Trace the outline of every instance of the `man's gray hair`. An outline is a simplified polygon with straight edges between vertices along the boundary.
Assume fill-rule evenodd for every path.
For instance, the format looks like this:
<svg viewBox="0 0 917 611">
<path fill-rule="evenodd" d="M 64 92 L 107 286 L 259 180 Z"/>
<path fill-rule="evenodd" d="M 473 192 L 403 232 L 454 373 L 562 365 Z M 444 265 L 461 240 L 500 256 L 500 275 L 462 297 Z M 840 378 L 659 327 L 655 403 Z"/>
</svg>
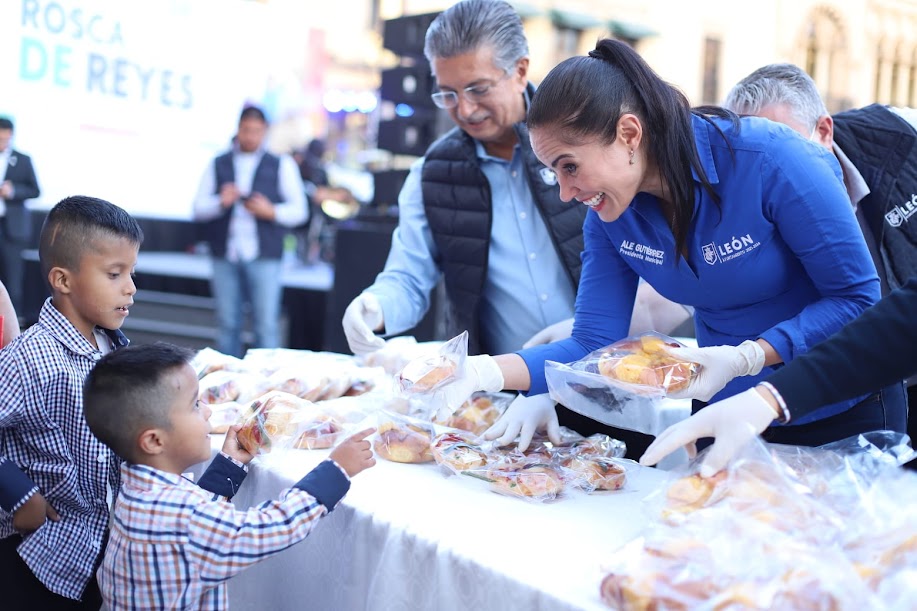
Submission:
<svg viewBox="0 0 917 611">
<path fill-rule="evenodd" d="M 518 60 L 529 55 L 528 46 L 521 20 L 511 5 L 501 0 L 464 0 L 447 9 L 435 18 L 426 32 L 424 52 L 427 59 L 432 65 L 434 58 L 449 58 L 477 51 L 487 45 L 494 49 L 494 64 L 508 74 L 513 71 Z"/>
<path fill-rule="evenodd" d="M 725 107 L 739 114 L 757 115 L 768 106 L 780 104 L 787 106 L 796 120 L 814 130 L 819 117 L 829 114 L 812 78 L 798 66 L 788 63 L 768 64 L 756 70 L 736 84 L 726 97 Z"/>
</svg>

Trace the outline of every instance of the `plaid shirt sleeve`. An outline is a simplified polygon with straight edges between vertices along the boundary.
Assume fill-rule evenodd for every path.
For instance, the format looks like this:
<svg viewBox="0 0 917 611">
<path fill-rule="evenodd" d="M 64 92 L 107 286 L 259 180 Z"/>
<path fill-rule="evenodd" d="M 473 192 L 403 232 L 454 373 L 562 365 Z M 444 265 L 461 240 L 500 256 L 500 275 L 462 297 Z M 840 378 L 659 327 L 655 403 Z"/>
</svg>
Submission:
<svg viewBox="0 0 917 611">
<path fill-rule="evenodd" d="M 4 381 L 0 385 L 0 447 L 9 429 L 14 428 L 18 421 L 19 411 L 22 407 L 24 392 L 18 369 L 14 365 L 14 359 L 8 358 L 0 362 L 0 377 Z M 0 453 L 0 508 L 9 513 L 15 513 L 38 489 L 34 482 L 19 468 L 15 462 Z"/>
<path fill-rule="evenodd" d="M 312 471 L 313 481 L 323 483 L 316 487 L 326 489 L 317 495 L 332 506 L 328 508 L 313 495 L 298 487 L 285 490 L 278 500 L 266 502 L 242 513 L 226 502 L 209 502 L 198 505 L 193 512 L 189 526 L 187 553 L 190 560 L 197 565 L 204 584 L 212 585 L 225 581 L 247 567 L 284 550 L 307 537 L 320 519 L 338 502 L 339 496 L 329 497 L 325 491 L 349 487 L 346 477 L 332 461 L 325 461 Z"/>
</svg>

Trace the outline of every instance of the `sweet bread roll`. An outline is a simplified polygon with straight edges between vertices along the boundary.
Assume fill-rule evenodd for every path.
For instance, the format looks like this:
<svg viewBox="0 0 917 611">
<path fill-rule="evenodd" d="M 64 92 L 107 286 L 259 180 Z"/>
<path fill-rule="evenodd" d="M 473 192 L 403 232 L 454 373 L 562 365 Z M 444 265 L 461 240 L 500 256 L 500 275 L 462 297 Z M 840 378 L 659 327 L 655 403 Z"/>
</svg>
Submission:
<svg viewBox="0 0 917 611">
<path fill-rule="evenodd" d="M 228 372 L 220 371 L 204 377 L 199 384 L 199 399 L 202 403 L 211 404 L 216 404 L 225 403 L 237 400 L 240 394 L 240 387 L 234 375 Z"/>
<path fill-rule="evenodd" d="M 320 414 L 309 424 L 305 425 L 306 429 L 295 442 L 294 447 L 298 449 L 305 449 L 310 450 L 331 448 L 334 445 L 343 430 L 342 426 L 331 416 L 324 414 Z"/>
<path fill-rule="evenodd" d="M 667 352 L 668 347 L 677 347 L 678 344 L 669 344 L 659 337 L 653 336 L 643 336 L 637 341 L 630 340 L 622 343 L 615 344 L 612 351 L 601 356 L 598 363 L 599 374 L 633 385 L 662 390 L 668 393 L 681 390 L 689 384 L 698 369 L 697 364 L 678 360 Z"/>
<path fill-rule="evenodd" d="M 374 443 L 374 450 L 378 455 L 387 460 L 403 463 L 420 463 L 432 461 L 431 444 L 433 436 L 433 429 L 418 424 L 387 422 L 380 425 L 377 432 L 378 436 Z"/>
<path fill-rule="evenodd" d="M 668 504 L 667 510 L 682 513 L 688 513 L 696 510 L 706 505 L 711 498 L 718 484 L 725 480 L 727 475 L 726 471 L 721 471 L 709 478 L 704 478 L 697 474 L 681 478 L 672 483 L 666 493 Z"/>
<path fill-rule="evenodd" d="M 589 490 L 620 490 L 626 482 L 626 471 L 624 465 L 619 462 L 609 458 L 598 456 L 581 456 L 572 457 L 562 462 L 563 466 L 573 472 L 574 480 L 579 487 Z"/>
<path fill-rule="evenodd" d="M 300 408 L 294 397 L 280 393 L 272 393 L 254 401 L 250 406 L 247 414 L 243 415 L 244 423 L 237 435 L 239 444 L 251 454 L 266 453 L 270 452 L 277 439 L 283 436 L 291 436 L 296 433 L 298 422 L 297 416 Z"/>
<path fill-rule="evenodd" d="M 429 392 L 454 377 L 457 367 L 455 362 L 443 355 L 429 358 L 414 360 L 407 364 L 398 376 L 400 388 L 404 391 L 418 393 Z"/>
<path fill-rule="evenodd" d="M 459 472 L 482 467 L 487 464 L 487 455 L 475 442 L 471 437 L 449 432 L 438 436 L 431 444 L 431 450 L 435 461 L 439 464 L 443 464 L 455 471 Z"/>
<path fill-rule="evenodd" d="M 477 397 L 463 404 L 444 424 L 450 427 L 480 435 L 494 424 L 499 417 L 500 412 L 494 405 L 493 401 L 487 397 Z"/>
<path fill-rule="evenodd" d="M 563 480 L 558 472 L 548 464 L 537 462 L 529 463 L 503 463 L 487 471 L 486 477 L 491 483 L 492 489 L 497 492 L 508 495 L 543 500 L 552 500 L 562 493 L 564 488 Z"/>
</svg>

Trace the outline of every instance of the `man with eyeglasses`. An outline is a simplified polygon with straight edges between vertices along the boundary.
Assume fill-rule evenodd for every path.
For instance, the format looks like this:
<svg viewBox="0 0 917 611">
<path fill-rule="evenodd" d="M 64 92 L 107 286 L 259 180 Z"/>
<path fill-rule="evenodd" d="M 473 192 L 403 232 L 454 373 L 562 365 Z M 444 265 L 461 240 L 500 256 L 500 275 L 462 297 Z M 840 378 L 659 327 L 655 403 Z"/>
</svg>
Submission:
<svg viewBox="0 0 917 611">
<path fill-rule="evenodd" d="M 399 221 L 384 271 L 346 309 L 342 323 L 349 346 L 356 355 L 378 350 L 385 342 L 377 333 L 394 336 L 415 326 L 429 307 L 431 291 L 443 275 L 447 298 L 447 336 L 469 330 L 469 353 L 501 353 L 520 349 L 526 340 L 543 328 L 571 317 L 581 265 L 583 206 L 572 206 L 560 201 L 554 173 L 537 161 L 531 149 L 524 123 L 533 88 L 528 82 L 528 47 L 520 18 L 507 2 L 488 0 L 463 0 L 443 12 L 431 24 L 425 37 L 425 54 L 431 64 L 438 88 L 432 97 L 435 105 L 448 111 L 456 127 L 433 144 L 413 166 L 399 196 Z"/>
</svg>

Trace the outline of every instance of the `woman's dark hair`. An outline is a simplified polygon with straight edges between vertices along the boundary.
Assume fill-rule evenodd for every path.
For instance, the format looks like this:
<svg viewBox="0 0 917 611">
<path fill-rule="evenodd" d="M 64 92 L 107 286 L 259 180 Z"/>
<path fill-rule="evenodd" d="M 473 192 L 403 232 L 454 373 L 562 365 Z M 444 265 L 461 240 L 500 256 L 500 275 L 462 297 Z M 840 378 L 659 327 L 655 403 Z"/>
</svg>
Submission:
<svg viewBox="0 0 917 611">
<path fill-rule="evenodd" d="M 587 138 L 597 137 L 606 145 L 616 140 L 618 122 L 622 114 L 631 113 L 640 119 L 644 127 L 643 138 L 648 154 L 655 162 L 674 208 L 673 232 L 676 245 L 675 261 L 681 255 L 695 207 L 693 171 L 697 174 L 703 187 L 719 205 L 719 200 L 703 169 L 696 149 L 691 119 L 692 113 L 709 120 L 710 115 L 729 118 L 738 126 L 738 116 L 722 108 L 706 107 L 693 110 L 683 93 L 661 79 L 629 45 L 612 39 L 602 39 L 587 57 L 575 57 L 564 61 L 550 71 L 538 88 L 528 111 L 527 124 L 529 128 L 557 128 L 560 137 L 570 144 L 575 144 Z"/>
</svg>

